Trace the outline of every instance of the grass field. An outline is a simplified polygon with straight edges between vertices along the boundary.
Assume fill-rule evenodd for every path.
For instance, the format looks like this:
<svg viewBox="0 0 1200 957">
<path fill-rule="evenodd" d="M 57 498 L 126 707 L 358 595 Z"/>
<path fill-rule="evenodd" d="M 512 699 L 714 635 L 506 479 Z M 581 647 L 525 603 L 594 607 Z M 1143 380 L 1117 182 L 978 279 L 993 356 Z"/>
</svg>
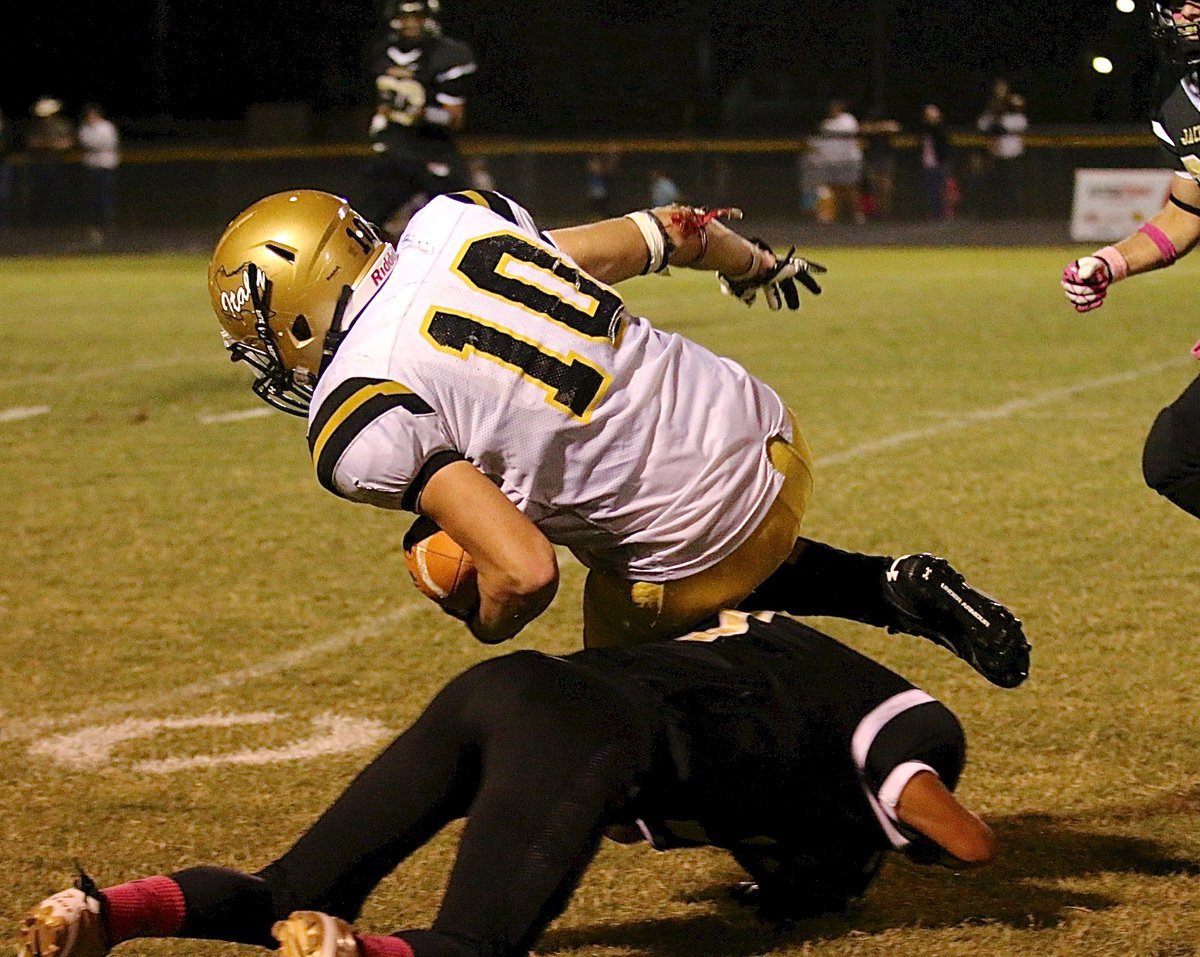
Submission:
<svg viewBox="0 0 1200 957">
<path fill-rule="evenodd" d="M 855 914 L 773 931 L 724 900 L 738 869 L 719 852 L 606 847 L 539 953 L 729 957 L 762 953 L 839 955 L 952 954 L 1192 955 L 1200 948 L 1200 720 L 1195 609 L 1200 605 L 1196 523 L 1141 485 L 1140 443 L 1155 413 L 1196 374 L 1187 352 L 1200 328 L 1183 296 L 1200 279 L 1200 259 L 1117 288 L 1107 308 L 1081 319 L 1065 305 L 1057 280 L 1070 249 L 985 250 L 812 250 L 830 269 L 826 293 L 796 316 L 746 310 L 717 294 L 712 277 L 681 273 L 628 284 L 630 306 L 738 360 L 776 386 L 799 413 L 820 465 L 808 534 L 861 551 L 937 550 L 1022 615 L 1034 648 L 1032 678 L 1018 691 L 1001 691 L 931 644 L 828 620 L 827 630 L 901 671 L 956 710 L 967 729 L 971 758 L 959 793 L 997 828 L 1002 856 L 991 869 L 962 876 L 891 862 Z M 314 482 L 299 419 L 237 416 L 257 407 L 244 374 L 224 359 L 197 257 L 0 260 L 0 330 L 7 362 L 0 374 L 0 680 L 0 838 L 0 921 L 12 931 L 25 908 L 71 881 L 75 857 L 103 884 L 205 862 L 257 869 L 282 850 L 386 738 L 413 718 L 443 682 L 489 652 L 418 595 L 405 576 L 400 545 L 405 518 L 339 502 Z M 448 833 L 381 885 L 360 925 L 380 932 L 431 919 L 455 844 Z M 568 559 L 556 603 L 513 644 L 561 652 L 576 645 L 581 569 Z M 128 954 L 237 954 L 234 946 L 153 941 L 123 948 Z"/>
</svg>

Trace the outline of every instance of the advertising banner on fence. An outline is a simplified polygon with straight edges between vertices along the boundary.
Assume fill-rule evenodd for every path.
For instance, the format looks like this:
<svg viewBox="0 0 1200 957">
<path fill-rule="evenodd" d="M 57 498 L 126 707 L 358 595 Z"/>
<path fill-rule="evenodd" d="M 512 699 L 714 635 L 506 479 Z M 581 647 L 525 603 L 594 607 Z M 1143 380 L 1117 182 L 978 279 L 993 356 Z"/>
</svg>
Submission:
<svg viewBox="0 0 1200 957">
<path fill-rule="evenodd" d="M 1070 233 L 1074 241 L 1110 242 L 1124 237 L 1161 210 L 1170 189 L 1174 173 L 1168 169 L 1076 169 L 1072 217 Z"/>
</svg>

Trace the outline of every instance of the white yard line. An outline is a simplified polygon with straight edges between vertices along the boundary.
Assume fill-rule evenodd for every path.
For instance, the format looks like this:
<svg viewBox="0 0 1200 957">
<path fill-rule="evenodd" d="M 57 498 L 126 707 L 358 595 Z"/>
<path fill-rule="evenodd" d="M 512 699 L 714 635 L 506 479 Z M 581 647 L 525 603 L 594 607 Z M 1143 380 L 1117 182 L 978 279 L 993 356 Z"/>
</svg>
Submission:
<svg viewBox="0 0 1200 957">
<path fill-rule="evenodd" d="M 1186 356 L 1103 377 L 1088 380 L 1009 401 L 1000 405 L 950 416 L 937 424 L 883 436 L 816 459 L 816 466 L 821 467 L 840 464 L 936 437 L 982 423 L 1005 419 L 1025 411 L 1050 404 L 1082 394 L 1132 382 L 1195 363 L 1194 357 Z"/>
<path fill-rule="evenodd" d="M 253 665 L 215 675 L 175 688 L 128 700 L 104 703 L 63 716 L 21 720 L 10 717 L 0 722 L 0 741 L 21 741 L 35 738 L 49 730 L 108 720 L 142 712 L 161 705 L 176 704 L 220 690 L 230 689 L 305 663 L 312 659 L 340 652 L 379 634 L 383 630 L 401 625 L 421 607 L 416 603 L 400 605 L 395 611 L 366 620 L 354 627 L 318 641 L 272 655 Z M 997 406 L 961 414 L 929 427 L 896 433 L 856 445 L 818 460 L 820 466 L 835 465 L 945 434 L 978 424 L 1008 418 L 1018 413 L 1086 393 L 1132 382 L 1183 366 L 1193 361 L 1190 357 L 1182 357 L 1103 377 L 1091 379 L 1007 402 Z"/>
<path fill-rule="evenodd" d="M 261 407 L 222 414 L 199 414 L 198 421 L 202 424 L 221 424 L 238 422 L 270 416 L 275 414 L 270 407 Z"/>
<path fill-rule="evenodd" d="M 42 415 L 49 413 L 52 409 L 48 406 L 35 406 L 31 407 L 15 407 L 4 409 L 0 409 L 0 423 L 12 422 Z"/>
<path fill-rule="evenodd" d="M 123 701 L 114 701 L 78 710 L 62 716 L 31 719 L 8 718 L 0 723 L 0 742 L 26 740 L 37 737 L 49 730 L 109 720 L 131 714 L 137 714 L 161 705 L 176 704 L 217 691 L 231 689 L 303 664 L 312 659 L 340 652 L 379 634 L 386 629 L 400 626 L 422 607 L 415 603 L 400 605 L 395 611 L 365 620 L 354 627 L 318 641 L 272 655 L 253 665 L 204 678 L 178 687 Z"/>
<path fill-rule="evenodd" d="M 62 385 L 74 382 L 124 376 L 139 372 L 185 365 L 211 364 L 213 359 L 194 356 L 176 356 L 135 361 L 118 366 L 74 369 L 53 373 L 27 375 L 9 379 L 0 379 L 0 389 L 47 385 Z"/>
</svg>

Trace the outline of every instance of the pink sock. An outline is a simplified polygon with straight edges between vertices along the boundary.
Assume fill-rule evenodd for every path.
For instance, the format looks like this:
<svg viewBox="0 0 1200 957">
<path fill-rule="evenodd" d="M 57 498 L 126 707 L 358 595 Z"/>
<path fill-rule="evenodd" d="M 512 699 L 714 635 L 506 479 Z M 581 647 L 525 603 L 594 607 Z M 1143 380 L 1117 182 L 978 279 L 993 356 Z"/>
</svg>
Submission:
<svg viewBox="0 0 1200 957">
<path fill-rule="evenodd" d="M 414 952 L 411 946 L 399 937 L 367 934 L 359 935 L 355 934 L 355 938 L 358 943 L 361 957 L 414 957 Z"/>
<path fill-rule="evenodd" d="M 170 937 L 179 932 L 185 917 L 185 900 L 181 889 L 176 882 L 164 876 L 154 876 L 101 890 L 106 906 L 107 927 L 110 946 L 137 937 Z"/>
</svg>

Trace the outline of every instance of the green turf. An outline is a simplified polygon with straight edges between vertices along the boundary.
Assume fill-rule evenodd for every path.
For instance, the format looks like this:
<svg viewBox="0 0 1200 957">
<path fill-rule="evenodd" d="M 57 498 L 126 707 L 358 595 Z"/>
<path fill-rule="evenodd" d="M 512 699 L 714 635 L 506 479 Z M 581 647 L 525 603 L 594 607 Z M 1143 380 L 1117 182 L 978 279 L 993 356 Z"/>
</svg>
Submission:
<svg viewBox="0 0 1200 957">
<path fill-rule="evenodd" d="M 822 624 L 944 699 L 964 719 L 971 752 L 960 795 L 997 827 L 1002 856 L 990 870 L 959 876 L 892 863 L 854 914 L 780 930 L 761 926 L 723 899 L 737 868 L 718 852 L 606 848 L 538 951 L 707 957 L 758 954 L 1192 954 L 1200 937 L 1200 775 L 1194 610 L 1200 599 L 1195 522 L 1141 485 L 1140 443 L 1155 413 L 1196 373 L 1187 354 L 1200 326 L 1180 304 L 1200 274 L 1200 260 L 1117 287 L 1105 309 L 1080 318 L 1063 301 L 1057 276 L 1073 250 L 826 250 L 810 251 L 830 268 L 824 295 L 793 316 L 746 309 L 718 295 L 713 278 L 682 272 L 628 283 L 630 306 L 737 359 L 776 386 L 797 410 L 820 465 L 807 531 L 834 544 L 870 551 L 938 550 L 1019 612 L 1033 642 L 1033 676 L 1021 690 L 1002 692 L 929 643 L 832 621 Z M 0 423 L 0 533 L 4 544 L 0 594 L 0 771 L 8 785 L 0 802 L 0 919 L 11 929 L 25 908 L 69 880 L 76 856 L 104 883 L 207 861 L 256 868 L 278 853 L 344 785 L 371 749 L 280 763 L 149 773 L 135 762 L 283 746 L 312 733 L 311 719 L 330 714 L 402 728 L 447 678 L 490 653 L 418 595 L 404 572 L 400 544 L 405 518 L 337 501 L 314 482 L 299 420 L 281 416 L 203 425 L 198 417 L 255 408 L 244 374 L 226 362 L 208 305 L 199 257 L 0 260 L 0 326 L 7 362 L 0 376 L 0 411 L 49 405 L 49 414 Z M 167 730 L 118 745 L 92 769 L 68 769 L 30 746 L 57 736 L 128 720 L 266 712 L 283 716 L 269 725 Z M 448 833 L 381 886 L 361 922 L 376 931 L 429 920 L 435 909 L 454 843 Z M 568 651 L 577 635 L 580 567 L 567 560 L 557 601 L 512 646 Z M 236 953 L 223 945 L 141 943 L 127 953 Z"/>
</svg>

